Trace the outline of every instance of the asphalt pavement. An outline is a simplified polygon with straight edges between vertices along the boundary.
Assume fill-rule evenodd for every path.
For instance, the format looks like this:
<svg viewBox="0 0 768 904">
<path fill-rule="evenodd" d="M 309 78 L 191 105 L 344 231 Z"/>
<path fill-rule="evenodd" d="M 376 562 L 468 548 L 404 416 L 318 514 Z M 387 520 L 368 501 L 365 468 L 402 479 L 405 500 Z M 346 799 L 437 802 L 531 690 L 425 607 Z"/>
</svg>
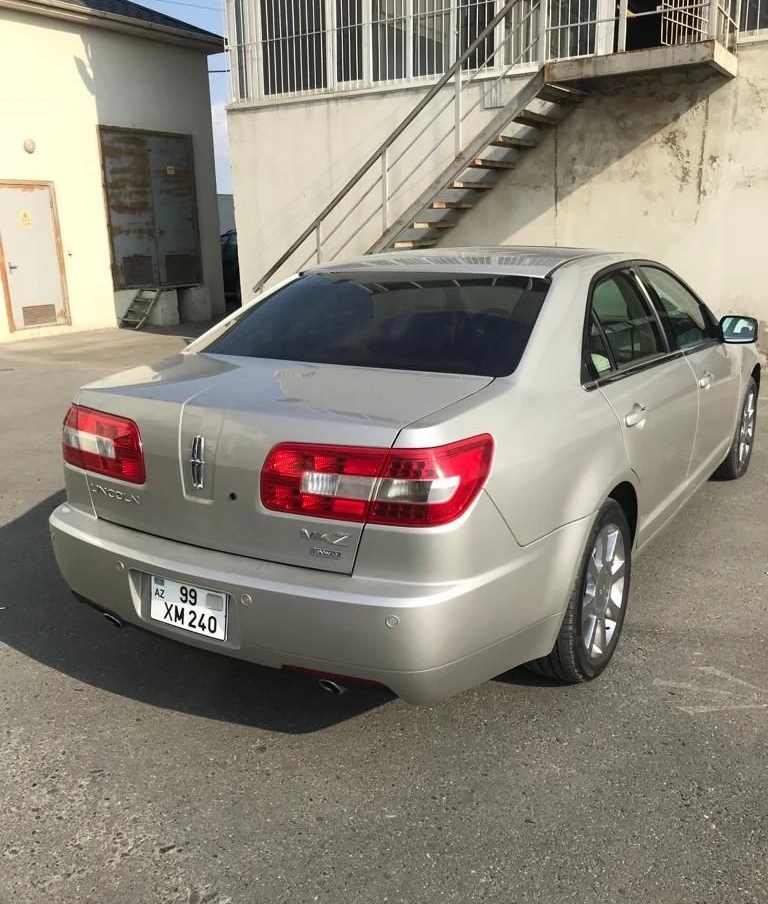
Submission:
<svg viewBox="0 0 768 904">
<path fill-rule="evenodd" d="M 628 618 L 614 664 L 596 683 L 565 688 L 517 670 L 438 705 L 415 709 L 382 691 L 356 688 L 334 698 L 307 677 L 276 672 L 200 652 L 132 629 L 118 631 L 71 597 L 55 569 L 46 518 L 61 498 L 60 424 L 74 389 L 92 378 L 173 352 L 184 344 L 179 336 L 107 332 L 0 347 L 0 904 L 283 904 L 437 904 L 441 902 L 668 904 L 768 902 L 768 442 L 768 403 L 761 404 L 758 443 L 748 476 L 736 483 L 710 482 L 635 566 Z"/>
</svg>

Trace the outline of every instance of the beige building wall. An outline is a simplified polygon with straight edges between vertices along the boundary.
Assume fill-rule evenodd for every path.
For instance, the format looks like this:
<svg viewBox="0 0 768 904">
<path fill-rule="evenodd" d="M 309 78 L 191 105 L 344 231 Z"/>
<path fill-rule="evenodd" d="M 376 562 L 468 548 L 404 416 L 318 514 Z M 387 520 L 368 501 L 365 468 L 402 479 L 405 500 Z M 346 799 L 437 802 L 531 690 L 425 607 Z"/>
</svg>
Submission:
<svg viewBox="0 0 768 904">
<path fill-rule="evenodd" d="M 50 182 L 54 184 L 71 325 L 10 331 L 0 284 L 0 342 L 71 331 L 114 326 L 133 293 L 114 293 L 97 125 L 192 134 L 204 280 L 213 314 L 224 311 L 206 53 L 79 24 L 2 9 L 0 15 L 0 181 Z M 34 153 L 28 153 L 23 145 L 30 138 L 35 144 Z"/>
</svg>

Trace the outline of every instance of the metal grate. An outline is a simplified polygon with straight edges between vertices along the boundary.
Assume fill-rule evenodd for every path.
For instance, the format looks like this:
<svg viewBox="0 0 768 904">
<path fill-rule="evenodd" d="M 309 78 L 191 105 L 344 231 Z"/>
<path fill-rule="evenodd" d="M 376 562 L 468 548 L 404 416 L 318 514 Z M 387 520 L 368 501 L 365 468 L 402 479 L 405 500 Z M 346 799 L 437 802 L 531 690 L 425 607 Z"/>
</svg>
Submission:
<svg viewBox="0 0 768 904">
<path fill-rule="evenodd" d="M 152 257 L 148 255 L 131 255 L 122 258 L 121 262 L 122 276 L 122 283 L 125 288 L 135 288 L 145 286 L 151 286 L 155 284 L 155 277 Z"/>
<path fill-rule="evenodd" d="M 430 78 L 443 73 L 473 42 L 497 12 L 497 0 L 261 0 L 228 0 L 232 87 L 236 100 L 251 100 L 263 97 L 319 94 L 359 87 Z M 491 34 L 464 63 L 465 70 L 489 67 L 488 56 L 495 43 Z"/>
<path fill-rule="evenodd" d="M 23 322 L 25 327 L 38 326 L 53 324 L 57 323 L 56 312 L 56 308 L 54 304 L 41 304 L 22 307 Z"/>
<path fill-rule="evenodd" d="M 699 41 L 707 35 L 708 29 L 709 4 L 691 4 L 683 0 L 664 0 L 658 8 L 661 12 L 661 43 L 668 46 L 672 46 Z"/>
<path fill-rule="evenodd" d="M 393 83 L 407 84 L 436 78 L 450 69 L 505 4 L 502 0 L 227 0 L 232 87 L 235 100 L 244 101 L 273 97 L 316 95 Z M 616 4 L 595 0 L 518 0 L 498 28 L 494 29 L 462 63 L 464 72 L 500 71 L 512 61 L 521 67 L 549 60 L 615 52 L 615 35 L 626 27 L 627 0 L 617 0 Z M 659 0 L 649 12 L 633 12 L 634 17 L 664 17 L 662 43 L 678 44 L 715 38 L 727 47 L 733 48 L 739 19 L 742 32 L 768 29 L 768 0 Z"/>
<path fill-rule="evenodd" d="M 752 33 L 763 30 L 768 29 L 768 0 L 743 0 L 740 6 L 740 30 L 743 32 Z"/>
<path fill-rule="evenodd" d="M 166 255 L 165 260 L 166 277 L 164 284 L 175 286 L 188 286 L 197 285 L 201 283 L 200 264 L 197 254 L 189 253 L 172 253 Z"/>
</svg>

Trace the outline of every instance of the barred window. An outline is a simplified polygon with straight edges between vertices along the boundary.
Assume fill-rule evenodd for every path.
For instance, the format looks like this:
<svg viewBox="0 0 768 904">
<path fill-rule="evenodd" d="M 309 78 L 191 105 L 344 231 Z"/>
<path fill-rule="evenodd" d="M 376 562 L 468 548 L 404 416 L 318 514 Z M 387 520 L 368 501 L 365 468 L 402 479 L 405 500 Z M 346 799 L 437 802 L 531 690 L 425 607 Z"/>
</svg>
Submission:
<svg viewBox="0 0 768 904">
<path fill-rule="evenodd" d="M 504 0 L 227 0 L 233 95 L 239 100 L 310 95 L 436 78 L 446 72 L 480 37 L 504 6 Z M 610 0 L 518 0 L 498 25 L 483 38 L 462 63 L 463 71 L 489 70 L 497 76 L 517 65 L 529 65 L 542 61 L 611 52 L 615 46 L 618 22 Z M 740 6 L 740 29 L 752 32 L 768 28 L 768 0 L 743 0 Z M 702 39 L 701 16 L 691 14 L 693 26 L 675 30 L 673 38 L 656 37 L 657 42 L 677 44 Z M 729 23 L 736 17 L 740 0 L 723 0 L 729 10 Z M 686 0 L 664 0 L 675 5 Z"/>
<path fill-rule="evenodd" d="M 739 27 L 742 32 L 753 32 L 768 29 L 768 0 L 742 0 L 741 7 L 741 21 Z"/>
</svg>

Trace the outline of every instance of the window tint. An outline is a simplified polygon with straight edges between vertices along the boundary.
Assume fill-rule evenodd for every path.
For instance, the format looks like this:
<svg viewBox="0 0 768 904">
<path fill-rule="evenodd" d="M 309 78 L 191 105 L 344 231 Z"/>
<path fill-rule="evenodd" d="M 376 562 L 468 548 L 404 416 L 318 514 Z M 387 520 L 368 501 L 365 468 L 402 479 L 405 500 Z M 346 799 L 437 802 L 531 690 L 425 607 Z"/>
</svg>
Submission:
<svg viewBox="0 0 768 904">
<path fill-rule="evenodd" d="M 641 272 L 650 284 L 658 299 L 661 307 L 660 315 L 675 347 L 682 349 L 689 348 L 715 336 L 714 328 L 700 303 L 685 286 L 667 272 L 653 267 L 642 267 Z"/>
<path fill-rule="evenodd" d="M 401 278 L 397 281 L 367 273 L 356 276 L 309 275 L 297 279 L 246 312 L 203 349 L 207 353 L 307 362 L 491 376 L 508 375 L 516 369 L 549 288 L 547 280 L 518 277 Z"/>
<path fill-rule="evenodd" d="M 612 366 L 609 349 L 606 346 L 603 335 L 596 321 L 593 319 L 591 324 L 589 340 L 589 352 L 592 368 L 595 374 L 599 377 L 612 370 Z"/>
<path fill-rule="evenodd" d="M 604 332 L 614 360 L 619 369 L 632 366 L 666 353 L 667 349 L 655 314 L 629 274 L 621 272 L 605 277 L 593 288 L 592 309 Z"/>
</svg>

